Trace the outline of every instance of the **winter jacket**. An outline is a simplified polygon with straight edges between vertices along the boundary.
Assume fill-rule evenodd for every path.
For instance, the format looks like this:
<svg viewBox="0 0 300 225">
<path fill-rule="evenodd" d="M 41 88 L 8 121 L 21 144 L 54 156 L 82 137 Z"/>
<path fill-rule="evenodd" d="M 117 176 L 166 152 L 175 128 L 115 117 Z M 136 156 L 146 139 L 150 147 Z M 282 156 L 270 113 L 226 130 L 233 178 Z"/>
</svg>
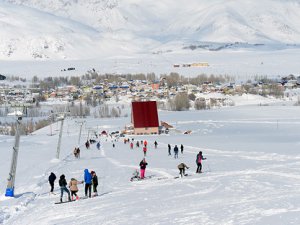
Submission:
<svg viewBox="0 0 300 225">
<path fill-rule="evenodd" d="M 204 158 L 202 154 L 198 153 L 200 154 L 197 154 L 196 161 L 197 164 L 201 164 L 203 159 L 204 160 L 207 158 Z"/>
<path fill-rule="evenodd" d="M 73 177 L 69 183 L 69 186 L 71 191 L 78 191 L 78 189 L 77 185 L 80 183 L 83 183 L 78 181 L 74 178 Z"/>
<path fill-rule="evenodd" d="M 59 182 L 59 186 L 62 188 L 67 186 L 67 181 L 66 183 L 65 175 L 61 175 L 60 178 Z"/>
<path fill-rule="evenodd" d="M 189 168 L 186 164 L 182 163 L 181 162 L 178 166 L 178 169 L 184 169 L 185 168 L 189 169 Z"/>
<path fill-rule="evenodd" d="M 149 163 L 145 162 L 142 160 L 140 163 L 140 169 L 146 169 L 146 167 L 148 164 Z"/>
<path fill-rule="evenodd" d="M 84 182 L 87 184 L 91 184 L 92 182 L 92 177 L 87 168 L 86 170 L 85 168 L 84 173 Z"/>
<path fill-rule="evenodd" d="M 93 185 L 96 185 L 97 187 L 98 183 L 98 179 L 96 174 L 95 176 L 92 177 L 92 181 Z"/>
<path fill-rule="evenodd" d="M 179 150 L 177 146 L 177 144 L 174 148 L 174 152 L 178 152 Z"/>
<path fill-rule="evenodd" d="M 49 176 L 48 180 L 50 183 L 54 183 L 54 182 L 56 179 L 56 175 L 55 174 L 51 172 L 50 176 Z"/>
</svg>

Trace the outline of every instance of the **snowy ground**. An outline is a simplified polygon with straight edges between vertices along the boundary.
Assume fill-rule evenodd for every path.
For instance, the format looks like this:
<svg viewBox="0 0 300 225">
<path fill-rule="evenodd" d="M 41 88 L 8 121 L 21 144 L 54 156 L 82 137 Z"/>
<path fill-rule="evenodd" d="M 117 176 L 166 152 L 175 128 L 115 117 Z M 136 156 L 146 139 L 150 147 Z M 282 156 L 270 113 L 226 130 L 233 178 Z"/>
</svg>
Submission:
<svg viewBox="0 0 300 225">
<path fill-rule="evenodd" d="M 14 137 L 0 137 L 0 195 L 0 224 L 104 224 L 108 225 L 139 224 L 230 224 L 300 224 L 300 111 L 300 107 L 283 104 L 267 106 L 247 105 L 204 111 L 174 112 L 159 111 L 160 119 L 176 126 L 176 130 L 167 135 L 133 137 L 137 140 L 146 139 L 150 144 L 147 157 L 148 165 L 145 175 L 156 175 L 152 178 L 145 181 L 129 182 L 131 175 L 143 157 L 141 149 L 131 149 L 120 140 L 113 149 L 110 139 L 101 138 L 102 150 L 97 150 L 94 144 L 89 151 L 84 148 L 83 144 L 87 137 L 89 128 L 113 131 L 120 129 L 129 122 L 129 118 L 113 119 L 87 119 L 81 142 L 81 159 L 74 159 L 72 152 L 78 140 L 79 127 L 73 119 L 67 120 L 64 129 L 60 160 L 54 160 L 58 138 L 58 130 L 54 136 L 49 136 L 50 128 L 45 128 L 36 132 L 30 136 L 22 136 L 17 170 L 15 198 L 8 198 L 4 196 Z M 51 170 L 58 176 L 64 173 L 68 181 L 73 177 L 82 180 L 84 168 L 97 171 L 99 182 L 99 197 L 60 205 L 53 204 L 59 200 L 59 195 L 49 196 L 47 179 Z M 184 154 L 179 154 L 179 160 L 167 155 L 167 143 L 185 146 Z M 196 174 L 195 156 L 201 150 L 207 159 L 203 164 L 203 174 Z M 174 179 L 178 174 L 177 166 L 181 161 L 192 167 L 187 171 L 191 176 L 180 179 Z M 179 132 L 192 129 L 192 134 L 184 135 Z M 79 195 L 83 196 L 83 185 L 79 185 Z M 158 141 L 158 149 L 154 149 L 153 141 Z M 59 194 L 57 181 L 55 191 Z"/>
</svg>

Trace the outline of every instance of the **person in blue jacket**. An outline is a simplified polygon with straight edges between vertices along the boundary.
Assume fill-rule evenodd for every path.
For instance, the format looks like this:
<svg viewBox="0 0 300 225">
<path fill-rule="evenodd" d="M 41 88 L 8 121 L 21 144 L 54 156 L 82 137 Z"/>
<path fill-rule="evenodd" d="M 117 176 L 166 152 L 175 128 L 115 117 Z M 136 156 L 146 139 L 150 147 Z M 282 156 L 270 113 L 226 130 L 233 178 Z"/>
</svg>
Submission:
<svg viewBox="0 0 300 225">
<path fill-rule="evenodd" d="M 89 191 L 89 196 L 91 199 L 91 190 L 92 180 L 92 176 L 90 172 L 89 173 L 88 169 L 86 169 L 84 170 L 84 174 L 85 190 L 85 194 L 86 198 Z"/>
</svg>

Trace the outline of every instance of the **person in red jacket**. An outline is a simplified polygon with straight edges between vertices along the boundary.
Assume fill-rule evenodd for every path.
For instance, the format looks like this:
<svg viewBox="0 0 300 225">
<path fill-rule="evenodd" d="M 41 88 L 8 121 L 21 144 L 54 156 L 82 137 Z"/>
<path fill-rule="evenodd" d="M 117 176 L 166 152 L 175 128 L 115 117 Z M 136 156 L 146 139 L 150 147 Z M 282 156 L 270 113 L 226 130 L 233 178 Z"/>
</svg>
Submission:
<svg viewBox="0 0 300 225">
<path fill-rule="evenodd" d="M 146 166 L 149 164 L 147 163 L 145 158 L 142 158 L 144 159 L 140 162 L 139 166 L 140 164 L 140 171 L 141 177 L 139 178 L 144 179 L 145 178 L 145 174 Z"/>
</svg>

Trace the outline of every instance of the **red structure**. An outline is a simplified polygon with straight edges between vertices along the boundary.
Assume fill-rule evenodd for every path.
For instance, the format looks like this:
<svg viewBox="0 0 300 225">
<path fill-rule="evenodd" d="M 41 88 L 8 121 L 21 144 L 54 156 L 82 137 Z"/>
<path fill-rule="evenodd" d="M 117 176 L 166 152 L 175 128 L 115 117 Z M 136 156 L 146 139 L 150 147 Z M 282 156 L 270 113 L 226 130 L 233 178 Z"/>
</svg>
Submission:
<svg viewBox="0 0 300 225">
<path fill-rule="evenodd" d="M 132 102 L 132 115 L 131 119 L 134 129 L 134 134 L 158 134 L 159 121 L 158 118 L 157 106 L 156 101 L 144 101 L 142 102 Z"/>
</svg>

